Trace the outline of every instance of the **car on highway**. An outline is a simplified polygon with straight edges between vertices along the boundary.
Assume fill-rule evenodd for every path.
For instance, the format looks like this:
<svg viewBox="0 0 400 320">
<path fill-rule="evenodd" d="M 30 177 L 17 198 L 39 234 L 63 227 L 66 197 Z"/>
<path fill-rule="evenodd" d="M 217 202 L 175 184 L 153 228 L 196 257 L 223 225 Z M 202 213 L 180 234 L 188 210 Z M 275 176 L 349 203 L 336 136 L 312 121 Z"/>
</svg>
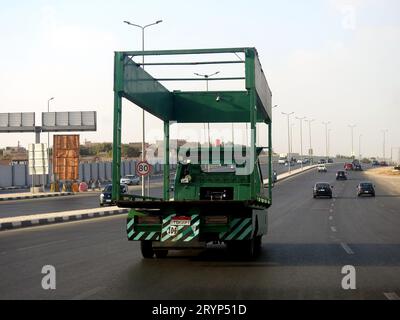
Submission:
<svg viewBox="0 0 400 320">
<path fill-rule="evenodd" d="M 126 175 L 120 179 L 120 184 L 133 185 L 139 185 L 140 181 L 140 178 L 138 176 L 132 175 Z"/>
<path fill-rule="evenodd" d="M 334 162 L 332 158 L 329 158 L 328 161 L 328 163 L 333 163 Z"/>
<path fill-rule="evenodd" d="M 336 176 L 336 180 L 345 180 L 349 179 L 347 177 L 347 173 L 344 171 L 337 171 Z"/>
<path fill-rule="evenodd" d="M 356 171 L 362 171 L 362 167 L 360 163 L 355 164 L 353 166 L 353 170 Z"/>
<path fill-rule="evenodd" d="M 102 191 L 100 195 L 100 206 L 104 206 L 105 204 L 112 205 L 114 204 L 112 200 L 112 184 L 107 184 Z M 128 193 L 128 186 L 125 184 L 121 184 L 120 186 L 120 190 L 121 194 L 125 194 Z"/>
<path fill-rule="evenodd" d="M 381 161 L 380 164 L 380 166 L 384 166 L 384 167 L 388 166 L 388 163 L 385 161 Z"/>
<path fill-rule="evenodd" d="M 317 168 L 318 172 L 325 172 L 325 173 L 327 172 L 327 168 L 326 168 L 325 164 L 319 164 Z"/>
<path fill-rule="evenodd" d="M 346 171 L 351 170 L 353 170 L 353 164 L 351 163 L 345 163 L 344 168 Z"/>
<path fill-rule="evenodd" d="M 371 195 L 369 196 L 375 197 L 375 190 L 374 186 L 371 182 L 367 181 L 363 181 L 365 182 L 360 182 L 357 187 L 357 196 L 359 197 L 363 195 Z"/>
<path fill-rule="evenodd" d="M 326 159 L 320 159 L 318 162 L 318 164 L 325 164 L 326 163 Z"/>
<path fill-rule="evenodd" d="M 313 198 L 322 197 L 327 197 L 332 198 L 332 192 L 333 186 L 326 182 L 319 182 L 315 184 L 313 188 Z"/>
</svg>

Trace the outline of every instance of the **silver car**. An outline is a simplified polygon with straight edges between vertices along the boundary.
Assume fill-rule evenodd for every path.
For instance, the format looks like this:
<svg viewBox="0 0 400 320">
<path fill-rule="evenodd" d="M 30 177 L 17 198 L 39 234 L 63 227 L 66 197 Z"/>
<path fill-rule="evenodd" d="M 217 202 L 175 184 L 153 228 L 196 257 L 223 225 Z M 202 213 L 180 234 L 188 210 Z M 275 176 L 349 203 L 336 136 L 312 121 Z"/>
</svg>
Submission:
<svg viewBox="0 0 400 320">
<path fill-rule="evenodd" d="M 120 184 L 135 185 L 139 185 L 140 181 L 140 178 L 138 176 L 132 175 L 127 175 L 120 179 Z"/>
</svg>

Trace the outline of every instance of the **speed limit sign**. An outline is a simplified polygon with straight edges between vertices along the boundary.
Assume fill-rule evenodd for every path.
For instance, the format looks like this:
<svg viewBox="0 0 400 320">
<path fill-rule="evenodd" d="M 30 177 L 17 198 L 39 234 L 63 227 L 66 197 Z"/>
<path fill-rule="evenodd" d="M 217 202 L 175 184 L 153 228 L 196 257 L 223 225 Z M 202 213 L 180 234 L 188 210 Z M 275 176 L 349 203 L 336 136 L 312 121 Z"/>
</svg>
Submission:
<svg viewBox="0 0 400 320">
<path fill-rule="evenodd" d="M 141 161 L 137 163 L 136 168 L 136 173 L 141 176 L 145 176 L 149 174 L 151 170 L 151 165 L 146 161 Z"/>
</svg>

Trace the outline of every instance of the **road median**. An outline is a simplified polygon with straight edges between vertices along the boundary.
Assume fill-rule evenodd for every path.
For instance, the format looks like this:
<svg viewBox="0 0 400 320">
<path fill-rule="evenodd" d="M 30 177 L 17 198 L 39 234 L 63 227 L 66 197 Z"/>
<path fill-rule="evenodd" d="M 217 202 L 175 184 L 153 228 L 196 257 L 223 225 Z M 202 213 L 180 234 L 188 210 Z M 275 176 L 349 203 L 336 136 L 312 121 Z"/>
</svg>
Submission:
<svg viewBox="0 0 400 320">
<path fill-rule="evenodd" d="M 29 227 L 42 225 L 46 225 L 59 223 L 83 220 L 94 218 L 116 215 L 128 213 L 129 209 L 124 209 L 114 206 L 107 208 L 99 208 L 79 210 L 67 211 L 62 212 L 50 213 L 38 214 L 14 217 L 0 218 L 0 231 Z"/>
</svg>

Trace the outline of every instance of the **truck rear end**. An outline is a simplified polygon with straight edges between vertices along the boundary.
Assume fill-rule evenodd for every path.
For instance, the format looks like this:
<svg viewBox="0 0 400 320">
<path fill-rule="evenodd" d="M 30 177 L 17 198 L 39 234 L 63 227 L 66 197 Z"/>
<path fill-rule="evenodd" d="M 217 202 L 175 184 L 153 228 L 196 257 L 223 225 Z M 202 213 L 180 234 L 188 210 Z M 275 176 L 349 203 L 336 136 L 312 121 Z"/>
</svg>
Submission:
<svg viewBox="0 0 400 320">
<path fill-rule="evenodd" d="M 267 233 L 267 208 L 272 204 L 272 132 L 271 93 L 263 71 L 255 48 L 229 48 L 227 49 L 206 49 L 116 52 L 114 62 L 114 129 L 113 152 L 113 198 L 119 207 L 131 208 L 127 218 L 127 236 L 130 241 L 140 241 L 142 253 L 144 258 L 165 257 L 171 249 L 203 248 L 209 243 L 225 243 L 234 254 L 242 254 L 254 258 L 261 248 L 261 237 Z M 121 194 L 118 187 L 121 169 L 122 98 L 127 99 L 163 121 L 164 126 L 163 173 L 163 198 L 158 198 Z M 244 76 L 223 77 L 212 79 L 218 81 L 241 81 L 244 87 L 240 90 L 228 90 L 208 91 L 192 91 L 167 89 L 166 85 L 169 81 L 187 83 L 197 79 L 182 77 L 165 78 L 165 72 L 161 78 L 154 77 L 143 68 L 146 64 L 135 62 L 135 57 L 148 56 L 208 56 L 221 54 L 226 58 L 213 61 L 204 59 L 185 61 L 177 60 L 146 63 L 150 66 L 187 67 L 206 65 L 243 65 Z M 235 144 L 232 140 L 231 149 L 224 142 L 213 148 L 210 143 L 204 149 L 200 144 L 183 152 L 188 158 L 191 153 L 197 155 L 197 161 L 179 159 L 173 188 L 174 196 L 170 196 L 170 126 L 174 123 L 192 124 L 197 123 L 219 123 L 232 125 L 236 123 L 245 124 L 249 144 Z M 265 124 L 267 128 L 267 147 L 257 147 L 257 124 Z M 267 178 L 264 182 L 259 160 L 262 151 L 268 158 L 265 170 Z M 243 147 L 245 161 L 236 161 L 236 153 L 237 147 L 243 156 Z M 204 153 L 208 154 L 206 162 L 199 155 Z M 268 183 L 268 189 L 264 188 L 264 183 Z M 218 157 L 214 157 L 215 151 Z"/>
</svg>

